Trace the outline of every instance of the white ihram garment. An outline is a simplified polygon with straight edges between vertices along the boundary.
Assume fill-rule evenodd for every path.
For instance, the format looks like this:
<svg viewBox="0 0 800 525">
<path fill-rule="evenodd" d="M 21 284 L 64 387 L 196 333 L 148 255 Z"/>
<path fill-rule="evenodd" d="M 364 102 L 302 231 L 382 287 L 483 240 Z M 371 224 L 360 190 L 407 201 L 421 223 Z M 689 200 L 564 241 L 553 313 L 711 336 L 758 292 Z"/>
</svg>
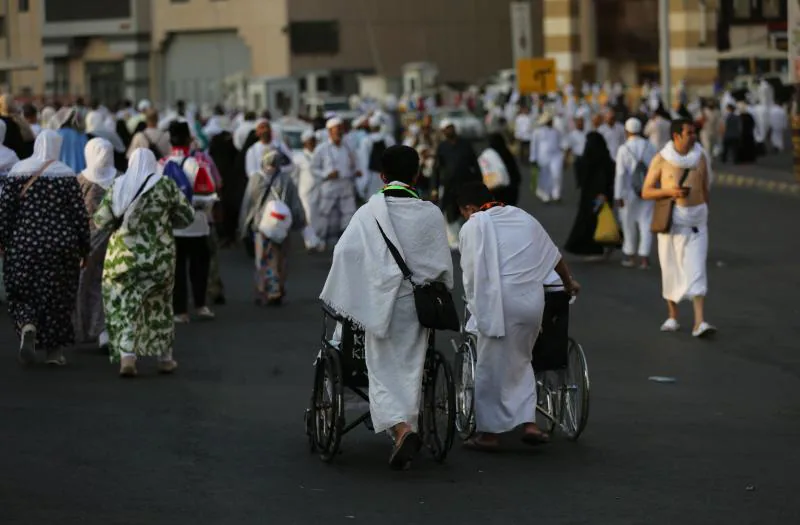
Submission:
<svg viewBox="0 0 800 525">
<path fill-rule="evenodd" d="M 658 249 L 662 278 L 662 295 L 664 299 L 677 303 L 707 294 L 707 277 L 706 264 L 708 248 L 708 205 L 704 204 L 688 207 L 674 206 L 672 216 L 672 228 L 669 234 L 658 234 Z M 660 154 L 666 161 L 683 169 L 695 169 L 701 160 L 708 162 L 703 149 L 696 147 L 685 156 L 678 154 L 670 141 Z"/>
<path fill-rule="evenodd" d="M 412 198 L 385 197 L 378 193 L 356 212 L 334 250 L 332 267 L 319 298 L 339 314 L 365 330 L 366 361 L 369 380 L 370 411 L 375 433 L 382 432 L 399 423 L 408 423 L 416 431 L 421 395 L 422 378 L 429 331 L 420 325 L 417 317 L 411 285 L 404 280 L 379 231 L 378 224 L 395 245 L 414 274 L 413 280 L 419 284 L 438 281 L 453 289 L 452 259 L 447 244 L 444 220 L 440 210 L 431 203 Z"/>
<path fill-rule="evenodd" d="M 538 163 L 539 171 L 537 190 L 537 195 L 542 201 L 557 200 L 561 198 L 564 153 L 562 149 L 562 141 L 561 134 L 554 128 L 547 126 L 538 127 L 533 133 L 530 148 L 530 163 Z"/>
<path fill-rule="evenodd" d="M 771 133 L 771 140 L 773 147 L 779 151 L 783 151 L 784 147 L 784 137 L 786 132 L 788 116 L 785 110 L 782 106 L 775 104 L 770 108 L 769 119 L 769 125 Z"/>
<path fill-rule="evenodd" d="M 297 186 L 299 196 L 305 212 L 307 225 L 303 233 L 306 248 L 311 249 L 319 246 L 321 241 L 317 235 L 319 218 L 319 191 L 320 181 L 313 174 L 311 170 L 311 164 L 313 153 L 306 149 L 294 155 L 293 161 L 296 168 L 296 177 L 295 182 Z"/>
<path fill-rule="evenodd" d="M 559 251 L 542 226 L 532 217 L 518 208 L 506 205 L 473 214 L 460 231 L 461 262 L 467 305 L 472 316 L 469 330 L 478 334 L 475 398 L 476 427 L 479 432 L 504 433 L 522 424 L 535 422 L 536 392 L 535 378 L 532 366 L 532 351 L 540 329 L 545 305 L 543 285 L 560 259 Z"/>
<path fill-rule="evenodd" d="M 388 148 L 395 145 L 394 139 L 381 132 L 372 132 L 360 142 L 358 150 L 358 169 L 362 173 L 362 177 L 357 178 L 355 182 L 357 192 L 362 199 L 367 200 L 373 195 L 382 189 L 384 184 L 380 177 L 380 173 L 369 169 L 369 162 L 373 147 L 378 142 L 383 140 L 387 149 Z"/>
<path fill-rule="evenodd" d="M 623 253 L 627 256 L 638 255 L 642 257 L 648 257 L 651 251 L 652 241 L 651 225 L 654 207 L 654 202 L 642 199 L 634 192 L 632 176 L 639 161 L 648 166 L 657 152 L 649 141 L 640 137 L 632 137 L 623 146 L 619 148 L 616 160 L 616 170 L 614 190 L 614 200 L 621 200 L 625 203 L 619 210 L 619 216 L 623 231 Z"/>
</svg>

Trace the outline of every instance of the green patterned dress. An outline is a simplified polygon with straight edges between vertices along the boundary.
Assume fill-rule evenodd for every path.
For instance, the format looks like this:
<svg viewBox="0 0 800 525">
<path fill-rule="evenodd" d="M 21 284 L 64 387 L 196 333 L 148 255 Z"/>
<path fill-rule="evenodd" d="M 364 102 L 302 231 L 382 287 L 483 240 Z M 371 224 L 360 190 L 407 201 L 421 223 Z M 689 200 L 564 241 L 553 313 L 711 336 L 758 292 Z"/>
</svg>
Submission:
<svg viewBox="0 0 800 525">
<path fill-rule="evenodd" d="M 174 340 L 174 327 L 172 298 L 175 268 L 175 243 L 172 230 L 186 227 L 192 223 L 194 215 L 192 207 L 172 180 L 163 176 L 155 186 L 141 197 L 129 216 L 127 223 L 111 235 L 104 264 L 102 291 L 107 330 L 109 334 L 112 361 L 118 361 L 121 352 L 141 356 L 153 356 L 170 357 Z M 97 228 L 109 230 L 113 227 L 112 200 L 113 192 L 108 191 L 94 217 Z"/>
</svg>

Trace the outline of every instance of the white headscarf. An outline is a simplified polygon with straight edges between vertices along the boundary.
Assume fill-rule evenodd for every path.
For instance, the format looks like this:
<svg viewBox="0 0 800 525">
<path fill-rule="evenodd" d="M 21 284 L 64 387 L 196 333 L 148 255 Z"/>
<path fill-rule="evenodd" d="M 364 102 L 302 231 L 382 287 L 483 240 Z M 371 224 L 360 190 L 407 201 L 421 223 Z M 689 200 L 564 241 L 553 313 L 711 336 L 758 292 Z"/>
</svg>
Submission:
<svg viewBox="0 0 800 525">
<path fill-rule="evenodd" d="M 67 124 L 75 125 L 77 117 L 77 110 L 73 107 L 63 107 L 57 111 L 51 121 L 53 129 L 60 129 Z"/>
<path fill-rule="evenodd" d="M 40 123 L 42 127 L 46 129 L 52 129 L 52 121 L 57 111 L 51 106 L 46 106 L 41 110 L 40 117 Z"/>
<path fill-rule="evenodd" d="M 228 130 L 229 123 L 227 121 L 226 117 L 220 116 L 215 115 L 210 118 L 207 123 L 203 130 L 205 134 L 209 140 L 215 136 L 223 132 Z"/>
<path fill-rule="evenodd" d="M 89 140 L 84 150 L 87 166 L 82 174 L 85 178 L 106 190 L 112 185 L 117 172 L 114 166 L 113 148 L 110 142 L 100 137 Z"/>
<path fill-rule="evenodd" d="M 134 198 L 139 190 L 143 187 L 137 200 L 155 186 L 164 173 L 159 165 L 152 151 L 146 148 L 137 148 L 130 157 L 128 171 L 114 182 L 112 190 L 112 211 L 116 217 L 123 217 L 126 221 L 133 204 Z"/>
<path fill-rule="evenodd" d="M 63 140 L 57 132 L 49 129 L 44 129 L 38 136 L 34 144 L 34 150 L 33 154 L 30 158 L 20 161 L 14 166 L 9 174 L 9 177 L 27 177 L 39 171 L 46 162 L 52 161 L 43 174 L 43 176 L 50 177 L 57 177 L 76 176 L 70 167 L 59 161 L 60 153 Z"/>
<path fill-rule="evenodd" d="M 7 130 L 7 126 L 3 120 L 0 120 L 0 173 L 4 174 L 11 169 L 13 165 L 19 162 L 19 158 L 14 151 L 4 145 L 5 138 Z"/>
<path fill-rule="evenodd" d="M 114 150 L 121 153 L 126 151 L 125 146 L 121 139 L 115 131 L 106 127 L 106 119 L 104 114 L 100 111 L 92 111 L 87 114 L 85 121 L 85 129 L 86 133 L 102 138 L 110 142 Z"/>
</svg>

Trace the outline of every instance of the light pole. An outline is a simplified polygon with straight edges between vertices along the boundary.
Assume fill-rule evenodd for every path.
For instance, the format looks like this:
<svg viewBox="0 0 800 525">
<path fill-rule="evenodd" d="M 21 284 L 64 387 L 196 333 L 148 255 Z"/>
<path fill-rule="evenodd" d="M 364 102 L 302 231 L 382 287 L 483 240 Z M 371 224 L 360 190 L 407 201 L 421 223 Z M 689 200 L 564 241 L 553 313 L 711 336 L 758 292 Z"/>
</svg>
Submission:
<svg viewBox="0 0 800 525">
<path fill-rule="evenodd" d="M 670 50 L 669 0 L 658 0 L 659 41 L 660 63 L 660 82 L 663 96 L 667 108 L 672 108 L 672 102 Z"/>
</svg>

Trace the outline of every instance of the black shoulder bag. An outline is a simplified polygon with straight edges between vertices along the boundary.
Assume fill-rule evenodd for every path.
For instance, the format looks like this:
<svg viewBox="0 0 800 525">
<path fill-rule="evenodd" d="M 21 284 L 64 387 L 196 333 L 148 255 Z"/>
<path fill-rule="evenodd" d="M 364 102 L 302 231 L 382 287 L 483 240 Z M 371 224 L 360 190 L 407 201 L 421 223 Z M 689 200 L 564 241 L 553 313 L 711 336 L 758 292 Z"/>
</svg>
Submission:
<svg viewBox="0 0 800 525">
<path fill-rule="evenodd" d="M 412 285 L 416 310 L 420 324 L 424 327 L 436 330 L 447 330 L 456 331 L 460 330 L 460 321 L 450 292 L 443 282 L 435 282 L 423 285 L 417 285 L 412 280 L 413 274 L 394 245 L 385 234 L 377 219 L 376 222 L 389 250 L 406 280 Z"/>
</svg>

